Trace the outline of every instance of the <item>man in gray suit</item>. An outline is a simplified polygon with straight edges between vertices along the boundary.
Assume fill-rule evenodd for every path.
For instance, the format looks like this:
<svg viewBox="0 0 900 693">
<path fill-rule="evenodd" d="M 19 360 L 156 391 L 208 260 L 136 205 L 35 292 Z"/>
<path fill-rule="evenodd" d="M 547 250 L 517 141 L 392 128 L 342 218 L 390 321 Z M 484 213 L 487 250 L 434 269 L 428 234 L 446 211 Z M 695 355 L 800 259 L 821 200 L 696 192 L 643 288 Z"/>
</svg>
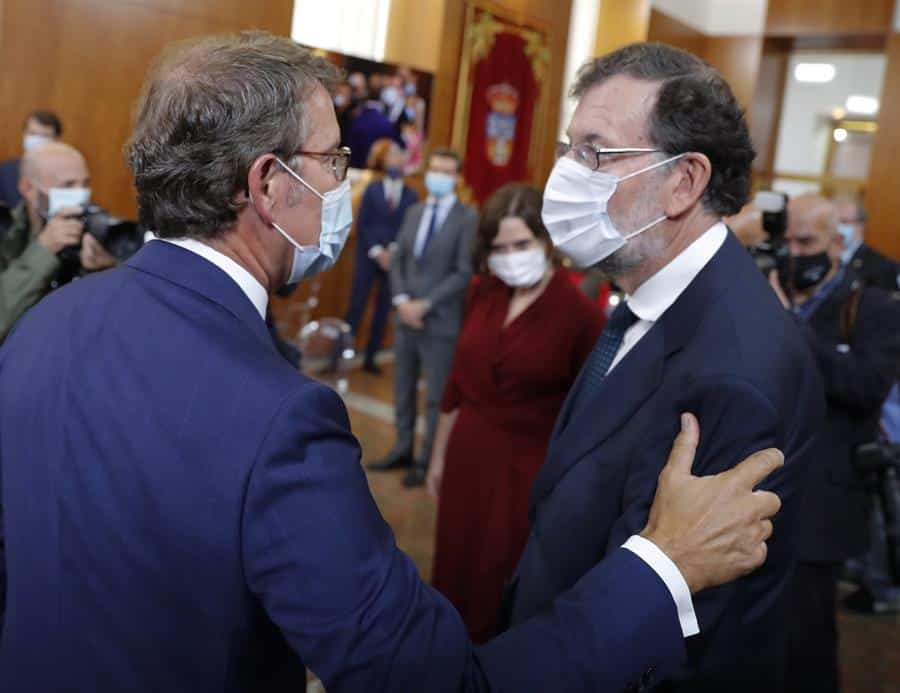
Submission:
<svg viewBox="0 0 900 693">
<path fill-rule="evenodd" d="M 439 148 L 431 152 L 425 182 L 429 195 L 425 202 L 414 205 L 408 210 L 397 238 L 397 248 L 391 263 L 390 277 L 393 302 L 397 309 L 394 380 L 397 439 L 390 453 L 383 459 L 368 466 L 374 470 L 410 467 L 403 485 L 410 487 L 423 485 L 431 452 L 443 389 L 451 367 L 456 343 L 462 321 L 464 297 L 472 272 L 472 245 L 478 221 L 477 211 L 458 201 L 454 192 L 461 163 L 460 154 L 450 149 Z M 420 455 L 413 461 L 414 432 L 417 408 L 416 386 L 422 370 L 425 374 L 427 384 L 426 405 L 426 432 Z"/>
</svg>

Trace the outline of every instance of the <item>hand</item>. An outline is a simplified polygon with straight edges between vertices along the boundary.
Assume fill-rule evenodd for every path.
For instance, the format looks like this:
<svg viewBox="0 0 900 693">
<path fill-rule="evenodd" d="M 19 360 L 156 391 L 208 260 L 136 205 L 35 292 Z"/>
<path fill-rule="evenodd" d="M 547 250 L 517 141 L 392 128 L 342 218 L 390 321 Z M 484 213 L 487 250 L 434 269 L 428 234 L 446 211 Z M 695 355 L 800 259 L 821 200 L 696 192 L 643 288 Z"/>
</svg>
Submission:
<svg viewBox="0 0 900 693">
<path fill-rule="evenodd" d="M 95 271 L 108 268 L 117 264 L 117 259 L 112 255 L 90 234 L 87 233 L 82 236 L 82 244 L 80 252 L 80 261 L 83 268 L 88 271 Z"/>
<path fill-rule="evenodd" d="M 787 297 L 786 293 L 782 287 L 778 275 L 778 270 L 772 269 L 769 273 L 769 283 L 785 309 L 790 308 L 790 302 Z"/>
<path fill-rule="evenodd" d="M 424 329 L 424 318 L 429 306 L 427 301 L 419 299 L 408 301 L 399 305 L 397 309 L 401 322 L 413 329 Z"/>
<path fill-rule="evenodd" d="M 683 414 L 682 431 L 675 442 L 667 464 L 660 474 L 659 483 L 647 526 L 641 535 L 655 543 L 679 568 L 692 593 L 731 581 L 756 569 L 764 563 L 767 553 L 766 540 L 771 536 L 773 527 L 770 518 L 780 510 L 781 501 L 774 493 L 752 490 L 784 462 L 782 452 L 772 449 L 758 452 L 731 469 L 716 475 L 701 477 L 692 476 L 691 470 L 699 438 L 699 426 L 693 415 Z"/>
<path fill-rule="evenodd" d="M 81 239 L 84 223 L 79 217 L 82 213 L 82 208 L 63 208 L 47 222 L 44 228 L 37 237 L 37 241 L 54 255 L 66 247 L 78 245 Z"/>
<path fill-rule="evenodd" d="M 384 249 L 375 256 L 375 262 L 383 271 L 388 272 L 390 269 L 390 265 L 393 255 L 392 251 L 388 249 Z"/>
<path fill-rule="evenodd" d="M 432 456 L 426 478 L 426 489 L 428 493 L 433 499 L 437 500 L 439 496 L 442 480 L 444 465 L 444 458 L 435 454 Z"/>
</svg>

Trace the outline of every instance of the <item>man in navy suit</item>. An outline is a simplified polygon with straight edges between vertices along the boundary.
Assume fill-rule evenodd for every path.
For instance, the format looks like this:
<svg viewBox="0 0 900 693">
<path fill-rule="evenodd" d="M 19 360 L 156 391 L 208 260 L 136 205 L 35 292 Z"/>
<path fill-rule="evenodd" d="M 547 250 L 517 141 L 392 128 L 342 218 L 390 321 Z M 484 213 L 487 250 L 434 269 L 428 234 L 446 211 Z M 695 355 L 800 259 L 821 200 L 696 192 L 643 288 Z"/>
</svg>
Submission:
<svg viewBox="0 0 900 693">
<path fill-rule="evenodd" d="M 396 248 L 396 238 L 408 209 L 418 201 L 418 193 L 403 182 L 402 174 L 407 158 L 405 153 L 393 140 L 383 139 L 375 143 L 369 159 L 369 168 L 383 173 L 383 178 L 369 184 L 363 194 L 356 218 L 357 243 L 350 303 L 346 318 L 354 332 L 358 330 L 373 287 L 377 284 L 376 295 L 369 337 L 366 347 L 363 369 L 374 374 L 382 373 L 374 360 L 381 347 L 391 306 L 391 288 L 389 278 L 390 264 Z"/>
<path fill-rule="evenodd" d="M 634 44 L 584 65 L 572 93 L 580 99 L 546 188 L 543 215 L 555 243 L 581 266 L 596 266 L 627 292 L 565 402 L 532 494 L 532 532 L 511 587 L 513 624 L 538 614 L 646 521 L 677 411 L 696 412 L 703 433 L 694 469 L 702 474 L 725 470 L 755 449 L 772 446 L 785 450 L 786 465 L 766 483 L 784 500 L 764 569 L 732 584 L 701 595 L 682 619 L 688 650 L 688 663 L 660 688 L 675 691 L 782 691 L 786 627 L 784 598 L 796 552 L 794 539 L 812 444 L 823 416 L 824 394 L 806 342 L 744 250 L 720 219 L 739 210 L 748 196 L 754 153 L 743 114 L 726 82 L 712 68 L 690 54 L 662 44 Z"/>
<path fill-rule="evenodd" d="M 467 638 L 462 621 L 447 601 L 421 581 L 412 562 L 400 550 L 370 495 L 345 409 L 334 391 L 297 373 L 276 351 L 264 322 L 269 291 L 320 272 L 334 263 L 351 225 L 347 165 L 329 92 L 337 82 L 336 69 L 285 38 L 251 32 L 180 45 L 156 64 L 139 103 L 127 157 L 135 178 L 141 220 L 158 235 L 125 265 L 58 290 L 22 318 L 0 352 L 0 471 L 2 502 L 0 594 L 6 598 L 0 642 L 0 691 L 280 692 L 304 690 L 306 664 L 331 691 L 619 691 L 655 666 L 664 676 L 685 658 L 678 613 L 695 592 L 727 582 L 762 564 L 778 496 L 751 489 L 782 462 L 777 451 L 754 456 L 735 471 L 700 479 L 689 474 L 699 433 L 695 419 L 687 414 L 643 534 L 614 552 L 541 616 L 476 650 Z"/>
</svg>

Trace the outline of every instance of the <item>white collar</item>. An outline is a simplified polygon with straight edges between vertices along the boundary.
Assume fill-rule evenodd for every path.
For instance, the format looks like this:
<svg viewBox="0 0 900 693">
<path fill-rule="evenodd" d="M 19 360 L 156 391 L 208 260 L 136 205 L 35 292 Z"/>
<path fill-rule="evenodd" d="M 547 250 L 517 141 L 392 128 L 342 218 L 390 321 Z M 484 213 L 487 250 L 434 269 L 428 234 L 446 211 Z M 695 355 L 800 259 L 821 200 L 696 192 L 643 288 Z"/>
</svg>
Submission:
<svg viewBox="0 0 900 693">
<path fill-rule="evenodd" d="M 723 245 L 729 232 L 723 222 L 718 222 L 705 232 L 671 261 L 637 288 L 633 295 L 626 298 L 629 307 L 639 319 L 655 323 L 663 314 L 672 305 Z"/>
<path fill-rule="evenodd" d="M 451 193 L 438 198 L 432 195 L 429 195 L 426 200 L 426 205 L 433 205 L 436 203 L 438 208 L 445 209 L 449 209 L 456 202 L 457 198 L 456 193 Z"/>
<path fill-rule="evenodd" d="M 208 245 L 195 239 L 183 238 L 178 239 L 156 238 L 155 240 L 165 241 L 182 248 L 202 257 L 222 270 L 233 280 L 248 298 L 263 319 L 265 319 L 268 302 L 268 293 L 261 283 L 246 269 L 232 259 Z"/>
</svg>

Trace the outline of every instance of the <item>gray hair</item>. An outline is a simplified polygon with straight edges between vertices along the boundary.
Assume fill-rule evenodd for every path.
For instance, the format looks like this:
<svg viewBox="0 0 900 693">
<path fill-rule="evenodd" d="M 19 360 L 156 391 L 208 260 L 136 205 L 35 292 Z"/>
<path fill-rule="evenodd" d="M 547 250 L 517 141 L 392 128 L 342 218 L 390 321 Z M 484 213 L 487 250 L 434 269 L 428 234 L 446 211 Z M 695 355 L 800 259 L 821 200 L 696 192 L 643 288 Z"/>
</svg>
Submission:
<svg viewBox="0 0 900 693">
<path fill-rule="evenodd" d="M 158 58 L 145 83 L 134 113 L 134 130 L 125 150 L 127 162 L 133 173 L 141 223 L 163 237 L 215 238 L 230 230 L 245 204 L 236 197 L 247 189 L 247 175 L 254 160 L 271 151 L 287 162 L 307 139 L 309 127 L 305 101 L 319 84 L 332 93 L 341 75 L 338 68 L 288 39 L 263 32 L 244 32 L 236 35 L 218 36 L 178 44 Z"/>
</svg>

